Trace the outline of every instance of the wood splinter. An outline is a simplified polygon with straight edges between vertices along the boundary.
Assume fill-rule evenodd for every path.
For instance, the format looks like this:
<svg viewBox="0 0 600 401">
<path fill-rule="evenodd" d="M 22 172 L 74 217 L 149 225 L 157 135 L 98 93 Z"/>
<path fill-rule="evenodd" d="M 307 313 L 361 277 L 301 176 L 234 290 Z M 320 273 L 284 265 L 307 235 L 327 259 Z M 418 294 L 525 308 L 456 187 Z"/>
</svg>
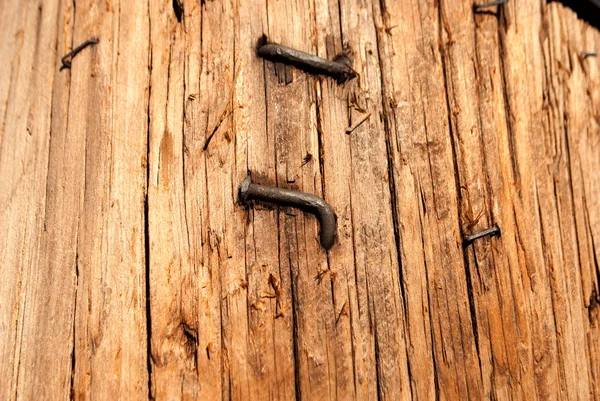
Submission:
<svg viewBox="0 0 600 401">
<path fill-rule="evenodd" d="M 371 115 L 370 111 L 369 113 L 364 114 L 356 123 L 346 129 L 346 134 L 350 134 L 366 121 Z"/>
</svg>

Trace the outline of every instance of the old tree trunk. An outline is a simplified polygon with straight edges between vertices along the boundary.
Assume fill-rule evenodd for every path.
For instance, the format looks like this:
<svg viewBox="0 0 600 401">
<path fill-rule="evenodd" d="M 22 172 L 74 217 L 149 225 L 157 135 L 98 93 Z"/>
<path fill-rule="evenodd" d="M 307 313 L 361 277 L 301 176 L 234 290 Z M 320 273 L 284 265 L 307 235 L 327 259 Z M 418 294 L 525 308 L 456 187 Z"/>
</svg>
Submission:
<svg viewBox="0 0 600 401">
<path fill-rule="evenodd" d="M 563 5 L 537 0 L 515 0 L 474 13 L 471 0 L 299 0 L 127 1 L 1 0 L 0 5 L 0 387 L 0 400 L 145 399 L 260 400 L 264 399 L 509 400 L 600 400 L 600 294 L 600 59 L 580 53 L 600 49 L 600 33 Z M 319 246 L 317 219 L 296 209 L 258 203 L 248 207 L 238 202 L 237 189 L 249 172 L 255 182 L 317 194 L 331 204 L 337 215 L 337 240 L 328 253 Z M 342 84 L 257 58 L 254 47 L 264 33 L 270 40 L 331 59 L 345 48 L 351 50 L 357 78 Z M 72 68 L 60 69 L 62 55 L 92 36 L 100 40 L 73 58 Z M 462 238 L 496 225 L 501 229 L 501 237 L 484 237 L 463 249 Z"/>
</svg>

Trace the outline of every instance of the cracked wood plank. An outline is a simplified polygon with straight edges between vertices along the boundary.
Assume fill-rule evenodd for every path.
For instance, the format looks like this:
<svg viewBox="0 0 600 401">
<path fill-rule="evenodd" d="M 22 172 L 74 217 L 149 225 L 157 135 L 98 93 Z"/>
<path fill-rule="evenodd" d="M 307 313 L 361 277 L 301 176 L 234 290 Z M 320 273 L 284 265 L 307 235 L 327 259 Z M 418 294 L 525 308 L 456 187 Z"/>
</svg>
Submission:
<svg viewBox="0 0 600 401">
<path fill-rule="evenodd" d="M 589 173 L 600 167 L 600 142 L 597 135 L 598 125 L 597 117 L 600 104 L 600 88 L 599 69 L 588 61 L 577 67 L 576 74 L 579 79 L 570 82 L 570 92 L 574 95 L 569 98 L 566 107 L 569 117 L 566 129 L 568 133 L 576 132 L 580 135 L 568 135 L 568 145 L 575 217 L 577 229 L 578 254 L 580 259 L 582 294 L 588 320 L 585 326 L 585 335 L 588 348 L 587 357 L 589 361 L 589 379 L 591 390 L 590 397 L 600 398 L 600 365 L 598 358 L 600 351 L 597 339 L 600 329 L 598 317 L 599 310 L 598 255 L 598 238 L 600 226 L 597 222 L 599 201 L 592 192 L 600 188 L 600 181 L 597 175 Z M 598 31 L 579 21 L 581 31 L 569 29 L 575 40 L 583 49 L 600 46 L 600 36 Z"/>
<path fill-rule="evenodd" d="M 79 221 L 77 251 L 78 269 L 72 397 L 79 399 L 93 394 L 99 398 L 114 399 L 142 399 L 148 396 L 146 309 L 146 282 L 147 276 L 145 242 L 146 166 L 148 144 L 149 48 L 148 3 L 140 2 L 107 3 L 78 2 L 75 7 L 73 42 L 79 43 L 91 36 L 99 37 L 100 43 L 73 59 L 68 119 L 75 125 L 68 128 L 85 139 L 84 165 L 75 167 L 84 171 L 83 204 Z"/>
<path fill-rule="evenodd" d="M 533 362 L 526 350 L 533 346 L 528 329 L 523 327 L 531 312 L 522 305 L 526 296 L 521 279 L 515 274 L 517 262 L 516 241 L 509 237 L 515 230 L 513 213 L 509 201 L 515 184 L 510 169 L 509 146 L 509 136 L 503 87 L 503 65 L 500 57 L 502 44 L 498 34 L 503 20 L 496 15 L 478 14 L 472 21 L 456 17 L 461 8 L 448 9 L 448 20 L 454 37 L 460 35 L 460 39 L 451 44 L 447 64 L 452 107 L 455 111 L 452 121 L 454 125 L 453 145 L 457 156 L 461 197 L 460 213 L 462 230 L 465 236 L 496 224 L 502 228 L 503 241 L 479 240 L 466 250 L 466 263 L 472 313 L 476 323 L 475 330 L 482 373 L 483 389 L 486 398 L 495 397 L 499 399 L 521 398 L 533 393 Z M 469 5 L 462 3 L 462 10 Z"/>
<path fill-rule="evenodd" d="M 2 66 L 0 120 L 0 183 L 4 189 L 0 197 L 0 262 L 2 278 L 0 282 L 0 378 L 0 399 L 5 400 L 21 397 L 68 397 L 70 392 L 75 268 L 76 219 L 79 203 L 77 199 L 71 199 L 71 186 L 58 188 L 55 182 L 51 182 L 63 169 L 61 157 L 49 161 L 50 153 L 55 154 L 64 139 L 64 120 L 58 123 L 52 118 L 53 114 L 65 117 L 67 95 L 53 97 L 53 85 L 65 85 L 65 81 L 57 72 L 58 55 L 66 40 L 57 21 L 57 16 L 70 13 L 57 2 L 30 1 L 24 4 L 4 3 L 0 7 L 3 34 L 6 39 L 2 45 Z M 51 145 L 51 134 L 58 131 L 56 142 Z M 37 378 L 31 372 L 35 369 L 44 369 Z M 54 352 L 48 352 L 48 344 L 53 344 Z M 62 207 L 67 206 L 69 212 L 63 213 Z"/>
<path fill-rule="evenodd" d="M 293 324 L 294 359 L 296 370 L 296 396 L 308 400 L 322 400 L 335 399 L 338 387 L 336 371 L 336 357 L 334 344 L 336 340 L 335 323 L 335 305 L 332 301 L 333 284 L 326 254 L 318 243 L 318 225 L 314 217 L 294 209 L 280 207 L 279 212 L 279 249 L 281 286 L 292 291 L 283 291 L 284 317 Z M 321 161 L 319 157 L 319 136 L 317 125 L 316 81 L 314 77 L 285 65 L 265 61 L 267 132 L 274 142 L 276 180 L 265 184 L 323 195 L 323 183 L 321 175 Z M 264 30 L 269 40 L 307 52 L 315 53 L 311 39 L 315 12 L 314 5 L 309 2 L 283 3 L 267 1 L 267 25 Z M 307 24 L 291 24 L 291 16 L 307 22 Z M 303 163 L 307 154 L 314 155 L 309 162 Z"/>
<path fill-rule="evenodd" d="M 421 1 L 287 0 L 139 3 L 46 1 L 0 3 L 0 77 L 0 182 L 3 186 L 0 225 L 0 380 L 0 400 L 19 399 L 470 399 L 600 399 L 598 255 L 600 142 L 598 136 L 600 72 L 596 58 L 579 58 L 580 52 L 600 47 L 600 34 L 563 5 L 537 0 L 516 1 L 475 15 L 468 0 Z M 238 185 L 249 173 L 256 182 L 320 194 L 333 206 L 338 218 L 338 238 L 329 253 L 320 249 L 315 217 L 293 209 L 258 203 L 248 207 L 237 202 Z M 263 34 L 271 40 L 331 59 L 343 51 L 351 53 L 358 77 L 342 84 L 255 57 L 255 46 Z M 92 35 L 101 41 L 77 55 L 70 70 L 59 71 L 61 55 Z M 464 250 L 461 238 L 495 224 L 502 229 L 502 237 L 482 238 Z"/>
<path fill-rule="evenodd" d="M 480 366 L 470 309 L 459 225 L 458 203 L 461 198 L 456 180 L 456 162 L 451 140 L 455 132 L 451 118 L 455 110 L 449 97 L 451 80 L 448 74 L 447 58 L 453 43 L 447 8 L 464 6 L 465 2 L 440 3 L 436 2 L 420 2 L 416 4 L 389 4 L 384 1 L 379 23 L 380 53 L 391 55 L 381 58 L 384 77 L 384 102 L 388 130 L 388 146 L 391 162 L 395 214 L 401 238 L 400 251 L 408 323 L 409 365 L 417 374 L 413 379 L 413 395 L 418 399 L 457 399 L 461 397 L 480 400 L 483 396 Z"/>
<path fill-rule="evenodd" d="M 184 150 L 183 141 L 184 127 L 185 65 L 186 35 L 171 8 L 149 1 L 150 49 L 151 71 L 149 113 L 148 186 L 147 212 L 148 278 L 150 283 L 157 283 L 149 286 L 148 330 L 151 336 L 149 346 L 150 394 L 157 399 L 194 398 L 199 392 L 197 348 L 198 331 L 196 315 L 193 311 L 196 307 L 194 268 L 188 233 L 184 180 Z M 166 298 L 170 302 L 159 302 Z"/>
</svg>

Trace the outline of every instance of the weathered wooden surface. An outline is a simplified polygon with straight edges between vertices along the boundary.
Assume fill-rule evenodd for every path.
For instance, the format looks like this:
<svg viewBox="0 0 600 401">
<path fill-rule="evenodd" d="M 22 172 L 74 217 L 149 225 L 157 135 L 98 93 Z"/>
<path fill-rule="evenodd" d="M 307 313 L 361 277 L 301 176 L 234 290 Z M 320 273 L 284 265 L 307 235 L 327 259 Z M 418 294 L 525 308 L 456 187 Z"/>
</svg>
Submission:
<svg viewBox="0 0 600 401">
<path fill-rule="evenodd" d="M 600 245 L 600 60 L 579 53 L 600 50 L 600 34 L 563 5 L 537 0 L 516 0 L 474 15 L 470 0 L 211 1 L 155 2 L 4 0 L 0 2 L 0 346 L 0 399 L 228 399 L 600 400 Z M 338 217 L 338 240 L 327 254 L 319 247 L 317 220 L 294 209 L 258 204 L 248 209 L 237 202 L 237 188 L 249 171 L 256 182 L 320 194 L 333 206 Z M 274 41 L 328 58 L 350 48 L 359 77 L 344 84 L 257 59 L 254 46 L 264 33 Z M 101 40 L 75 57 L 71 69 L 60 70 L 60 56 L 93 35 Z M 502 229 L 500 238 L 484 238 L 463 250 L 463 237 L 496 224 Z M 369 118 L 349 134 L 345 130 L 369 114 Z"/>
</svg>

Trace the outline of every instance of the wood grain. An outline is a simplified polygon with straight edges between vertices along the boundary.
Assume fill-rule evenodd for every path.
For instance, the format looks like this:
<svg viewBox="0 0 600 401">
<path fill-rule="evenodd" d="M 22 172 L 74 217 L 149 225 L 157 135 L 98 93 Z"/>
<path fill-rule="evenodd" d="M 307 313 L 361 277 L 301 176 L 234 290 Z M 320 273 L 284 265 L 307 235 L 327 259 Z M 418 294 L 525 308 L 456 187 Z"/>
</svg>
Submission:
<svg viewBox="0 0 600 401">
<path fill-rule="evenodd" d="M 598 58 L 580 55 L 600 48 L 600 33 L 560 3 L 537 0 L 513 1 L 475 13 L 468 0 L 305 0 L 121 2 L 117 1 L 7 0 L 0 2 L 0 267 L 0 400 L 32 399 L 421 400 L 600 400 L 600 266 L 600 71 Z M 237 187 L 248 174 L 258 183 L 313 193 L 324 198 L 337 213 L 337 241 L 327 253 L 320 246 L 317 219 L 296 209 L 263 203 L 240 204 Z M 262 37 L 330 60 L 343 52 L 351 57 L 357 77 L 343 84 L 256 57 L 256 47 Z M 74 57 L 71 69 L 60 69 L 62 55 L 92 36 L 100 40 Z M 464 237 L 495 225 L 501 229 L 501 237 L 484 237 L 463 248 Z"/>
</svg>

